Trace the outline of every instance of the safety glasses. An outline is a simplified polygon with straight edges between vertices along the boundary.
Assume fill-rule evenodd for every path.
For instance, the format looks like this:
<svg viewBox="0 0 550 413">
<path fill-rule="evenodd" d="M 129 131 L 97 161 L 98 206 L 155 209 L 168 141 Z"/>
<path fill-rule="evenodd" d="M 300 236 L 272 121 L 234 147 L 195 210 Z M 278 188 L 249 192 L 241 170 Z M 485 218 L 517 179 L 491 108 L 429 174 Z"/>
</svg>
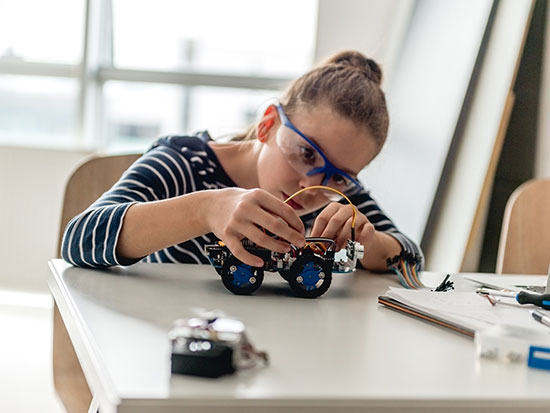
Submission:
<svg viewBox="0 0 550 413">
<path fill-rule="evenodd" d="M 342 170 L 337 168 L 331 163 L 318 146 L 301 132 L 297 128 L 289 119 L 280 103 L 275 105 L 281 122 L 292 133 L 277 133 L 277 143 L 282 152 L 285 156 L 290 166 L 299 173 L 308 176 L 323 174 L 323 178 L 322 185 L 331 187 L 342 192 L 347 192 L 353 189 L 363 189 L 362 185 L 358 180 Z"/>
</svg>

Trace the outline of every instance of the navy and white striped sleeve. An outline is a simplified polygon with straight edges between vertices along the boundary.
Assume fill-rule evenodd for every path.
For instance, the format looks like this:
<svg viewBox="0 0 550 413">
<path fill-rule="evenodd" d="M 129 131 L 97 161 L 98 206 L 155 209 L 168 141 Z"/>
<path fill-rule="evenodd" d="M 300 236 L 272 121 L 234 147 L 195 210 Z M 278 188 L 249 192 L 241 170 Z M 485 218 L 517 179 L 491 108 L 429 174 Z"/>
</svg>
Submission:
<svg viewBox="0 0 550 413">
<path fill-rule="evenodd" d="M 182 152 L 169 146 L 161 145 L 153 148 L 136 161 L 123 175 L 115 185 L 83 212 L 72 219 L 67 226 L 63 238 L 61 254 L 64 259 L 73 265 L 85 267 L 104 267 L 116 265 L 130 265 L 142 259 L 125 259 L 117 257 L 116 250 L 117 243 L 125 214 L 133 204 L 170 198 L 195 190 L 195 185 L 192 168 Z"/>
<path fill-rule="evenodd" d="M 358 193 L 350 196 L 350 199 L 360 212 L 363 213 L 374 226 L 376 230 L 386 233 L 396 239 L 402 247 L 403 252 L 410 253 L 418 257 L 420 261 L 419 264 L 422 270 L 424 267 L 424 256 L 419 246 L 409 238 L 398 230 L 394 224 L 385 214 L 378 205 L 376 201 L 371 197 L 369 192 L 363 190 Z"/>
</svg>

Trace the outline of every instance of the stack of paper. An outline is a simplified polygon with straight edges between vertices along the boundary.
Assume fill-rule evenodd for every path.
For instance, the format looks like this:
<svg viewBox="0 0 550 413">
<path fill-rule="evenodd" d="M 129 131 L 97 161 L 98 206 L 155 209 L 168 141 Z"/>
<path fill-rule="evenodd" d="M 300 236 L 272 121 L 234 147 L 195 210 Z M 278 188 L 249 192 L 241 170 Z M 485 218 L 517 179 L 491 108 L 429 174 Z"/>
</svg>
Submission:
<svg viewBox="0 0 550 413">
<path fill-rule="evenodd" d="M 473 337 L 475 331 L 481 330 L 495 324 L 503 324 L 521 326 L 527 326 L 545 331 L 550 334 L 550 329 L 534 320 L 529 311 L 536 308 L 531 305 L 520 305 L 511 300 L 507 304 L 502 303 L 492 306 L 486 298 L 474 292 L 460 292 L 456 291 L 442 292 L 433 292 L 429 290 L 412 290 L 390 287 L 385 296 L 378 297 L 380 303 L 391 308 L 455 330 L 463 334 Z"/>
</svg>

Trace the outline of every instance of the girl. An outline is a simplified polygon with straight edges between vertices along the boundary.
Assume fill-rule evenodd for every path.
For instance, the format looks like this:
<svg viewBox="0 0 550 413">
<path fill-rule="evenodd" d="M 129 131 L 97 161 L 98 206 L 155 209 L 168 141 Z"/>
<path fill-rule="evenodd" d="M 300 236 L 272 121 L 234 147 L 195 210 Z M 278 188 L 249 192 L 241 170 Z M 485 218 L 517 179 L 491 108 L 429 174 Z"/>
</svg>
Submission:
<svg viewBox="0 0 550 413">
<path fill-rule="evenodd" d="M 332 191 L 308 190 L 285 203 L 286 199 L 300 189 L 315 185 L 325 185 L 345 193 L 360 210 L 355 224 L 356 240 L 365 246 L 365 254 L 360 264 L 367 269 L 385 270 L 387 258 L 403 253 L 410 253 L 422 258 L 419 248 L 393 225 L 357 179 L 357 174 L 376 157 L 385 142 L 389 122 L 384 93 L 380 88 L 382 74 L 378 65 L 358 52 L 346 51 L 335 55 L 292 83 L 280 101 L 269 105 L 255 126 L 226 144 L 215 143 L 206 132 L 191 136 L 172 136 L 161 138 L 137 161 L 130 167 L 116 184 L 85 211 L 71 220 L 63 236 L 62 257 L 73 265 L 91 267 L 133 264 L 139 261 L 158 262 L 208 263 L 203 246 L 222 240 L 239 260 L 251 266 L 262 266 L 262 260 L 243 249 L 241 241 L 244 237 L 272 251 L 287 252 L 291 243 L 299 247 L 304 245 L 306 228 L 311 236 L 332 237 L 341 248 L 350 236 L 352 206 L 332 201 Z M 271 238 L 263 229 L 277 236 Z"/>
</svg>

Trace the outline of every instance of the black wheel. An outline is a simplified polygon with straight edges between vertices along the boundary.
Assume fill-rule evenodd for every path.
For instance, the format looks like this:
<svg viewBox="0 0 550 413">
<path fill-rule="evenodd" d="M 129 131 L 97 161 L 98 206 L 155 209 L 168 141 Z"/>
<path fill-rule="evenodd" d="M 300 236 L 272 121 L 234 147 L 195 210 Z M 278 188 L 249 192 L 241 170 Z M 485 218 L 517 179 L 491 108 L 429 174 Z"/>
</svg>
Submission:
<svg viewBox="0 0 550 413">
<path fill-rule="evenodd" d="M 289 277 L 290 278 L 292 273 L 291 272 L 290 270 L 280 270 L 278 271 L 281 276 L 284 280 L 289 281 Z"/>
<path fill-rule="evenodd" d="M 222 282 L 227 289 L 237 295 L 246 295 L 251 294 L 257 290 L 262 284 L 264 277 L 263 269 L 249 266 L 232 256 L 224 262 L 221 272 Z"/>
<path fill-rule="evenodd" d="M 330 263 L 315 255 L 309 255 L 298 258 L 293 264 L 286 275 L 289 283 L 292 290 L 297 296 L 307 298 L 315 298 L 320 296 L 326 292 L 330 286 L 332 278 L 332 268 Z"/>
</svg>

